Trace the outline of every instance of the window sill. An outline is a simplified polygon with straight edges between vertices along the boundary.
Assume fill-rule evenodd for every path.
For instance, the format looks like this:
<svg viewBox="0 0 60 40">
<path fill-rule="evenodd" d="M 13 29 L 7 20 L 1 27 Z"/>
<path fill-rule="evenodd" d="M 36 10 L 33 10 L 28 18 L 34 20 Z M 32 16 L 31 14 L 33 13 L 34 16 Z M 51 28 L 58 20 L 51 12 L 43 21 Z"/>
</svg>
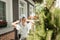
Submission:
<svg viewBox="0 0 60 40">
<path fill-rule="evenodd" d="M 4 28 L 0 28 L 0 36 L 8 33 L 15 30 L 14 29 L 13 27 L 6 27 Z"/>
</svg>

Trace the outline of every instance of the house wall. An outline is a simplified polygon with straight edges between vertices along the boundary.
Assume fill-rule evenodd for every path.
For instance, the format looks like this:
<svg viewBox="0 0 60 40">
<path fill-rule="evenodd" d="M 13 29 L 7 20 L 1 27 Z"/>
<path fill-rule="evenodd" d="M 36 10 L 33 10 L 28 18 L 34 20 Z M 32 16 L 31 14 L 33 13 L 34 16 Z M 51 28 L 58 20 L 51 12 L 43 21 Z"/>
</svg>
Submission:
<svg viewBox="0 0 60 40">
<path fill-rule="evenodd" d="M 19 16 L 20 19 L 20 15 L 19 10 L 20 12 L 19 7 L 16 9 L 18 10 L 14 9 L 17 7 L 14 8 L 13 6 L 16 4 L 13 5 L 13 0 L 1 0 L 0 1 L 2 1 L 6 3 L 6 19 L 8 23 L 8 26 L 11 26 L 11 24 L 15 19 L 18 20 L 14 17 L 16 16 L 18 19 Z M 19 1 L 21 1 L 25 3 L 26 4 L 25 7 L 24 11 L 25 10 L 24 12 L 26 17 L 28 16 L 29 11 L 28 7 L 29 9 L 29 4 L 28 6 L 29 3 L 28 2 L 24 0 L 19 0 L 17 5 L 18 7 L 19 5 Z M 33 5 L 34 3 L 30 0 L 27 1 L 31 2 Z M 17 17 L 15 14 L 15 13 L 18 14 Z M 14 0 L 15 1 L 17 0 Z M 15 10 L 15 11 L 14 12 L 14 10 Z"/>
<path fill-rule="evenodd" d="M 33 1 L 31 0 L 27 0 L 34 5 L 35 5 Z"/>
<path fill-rule="evenodd" d="M 10 27 L 13 20 L 13 13 L 12 4 L 12 0 L 0 0 L 1 1 L 5 2 L 6 4 L 6 19 L 8 23 L 8 27 L 9 25 Z"/>
<path fill-rule="evenodd" d="M 19 19 L 19 11 L 18 8 L 19 10 L 18 5 L 18 0 L 12 0 L 13 4 L 13 22 Z"/>
</svg>

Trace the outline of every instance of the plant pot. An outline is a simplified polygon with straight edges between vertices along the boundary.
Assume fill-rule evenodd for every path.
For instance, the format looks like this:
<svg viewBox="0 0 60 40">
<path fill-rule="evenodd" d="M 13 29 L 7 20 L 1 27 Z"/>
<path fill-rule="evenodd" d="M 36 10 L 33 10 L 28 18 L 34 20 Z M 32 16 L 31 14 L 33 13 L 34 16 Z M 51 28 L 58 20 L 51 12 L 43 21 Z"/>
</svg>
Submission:
<svg viewBox="0 0 60 40">
<path fill-rule="evenodd" d="M 7 22 L 2 20 L 0 20 L 0 28 L 8 27 L 7 26 Z"/>
</svg>

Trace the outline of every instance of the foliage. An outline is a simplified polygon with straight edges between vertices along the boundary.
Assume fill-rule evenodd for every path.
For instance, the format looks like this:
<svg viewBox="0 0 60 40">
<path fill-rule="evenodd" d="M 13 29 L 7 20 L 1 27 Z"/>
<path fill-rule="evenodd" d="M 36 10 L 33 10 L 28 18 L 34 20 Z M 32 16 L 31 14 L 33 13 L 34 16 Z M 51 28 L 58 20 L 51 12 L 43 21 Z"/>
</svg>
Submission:
<svg viewBox="0 0 60 40">
<path fill-rule="evenodd" d="M 55 0 L 44 0 L 46 1 L 46 5 L 48 9 L 49 8 L 52 6 L 54 5 L 52 5 Z"/>
<path fill-rule="evenodd" d="M 39 19 L 38 19 L 39 21 L 35 22 L 36 29 L 35 32 L 31 31 L 32 32 L 32 35 L 30 35 L 32 38 L 31 40 L 50 40 L 54 38 L 55 39 L 55 37 L 54 36 L 56 36 L 57 28 L 60 30 L 60 9 L 57 8 L 49 9 L 49 8 L 52 5 L 52 3 L 54 0 L 46 0 L 47 3 L 46 5 L 47 5 L 47 8 L 46 7 L 44 7 L 44 5 L 38 3 L 36 4 L 36 9 L 35 9 L 36 15 L 38 15 Z M 53 10 L 55 10 L 53 11 Z M 35 37 L 33 38 L 33 37 Z M 50 11 L 51 10 L 51 11 Z M 48 29 L 48 30 L 47 29 Z M 58 31 L 59 32 L 59 31 Z M 34 36 L 33 36 L 34 35 Z M 46 38 L 46 39 L 45 39 Z"/>
<path fill-rule="evenodd" d="M 54 20 L 56 27 L 59 27 L 60 29 L 60 9 L 56 8 L 55 7 L 54 14 L 54 18 L 55 22 Z"/>
</svg>

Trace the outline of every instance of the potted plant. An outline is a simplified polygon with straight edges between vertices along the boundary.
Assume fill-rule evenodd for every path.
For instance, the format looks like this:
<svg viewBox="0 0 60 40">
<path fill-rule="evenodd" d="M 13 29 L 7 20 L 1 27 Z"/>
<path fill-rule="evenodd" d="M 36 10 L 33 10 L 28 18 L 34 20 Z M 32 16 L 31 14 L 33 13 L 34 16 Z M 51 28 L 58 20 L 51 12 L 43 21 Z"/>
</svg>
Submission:
<svg viewBox="0 0 60 40">
<path fill-rule="evenodd" d="M 0 28 L 7 27 L 7 22 L 3 20 L 0 20 Z"/>
</svg>

